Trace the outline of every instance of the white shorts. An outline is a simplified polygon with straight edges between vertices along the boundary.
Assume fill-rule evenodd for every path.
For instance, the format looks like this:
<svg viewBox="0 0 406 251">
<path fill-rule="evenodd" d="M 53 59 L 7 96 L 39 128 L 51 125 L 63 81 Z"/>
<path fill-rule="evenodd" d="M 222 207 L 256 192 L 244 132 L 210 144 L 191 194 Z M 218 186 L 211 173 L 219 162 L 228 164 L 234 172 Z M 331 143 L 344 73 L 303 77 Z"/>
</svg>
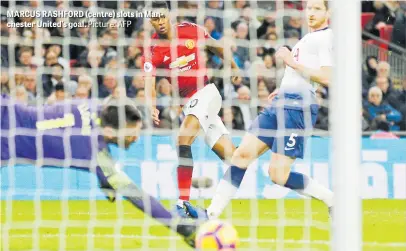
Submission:
<svg viewBox="0 0 406 251">
<path fill-rule="evenodd" d="M 183 107 L 183 111 L 185 116 L 189 115 L 193 115 L 198 118 L 202 128 L 205 133 L 205 141 L 211 149 L 223 134 L 228 136 L 229 132 L 218 115 L 218 114 L 222 106 L 222 98 L 218 90 L 214 84 L 208 84 L 202 89 L 195 93 Z"/>
</svg>

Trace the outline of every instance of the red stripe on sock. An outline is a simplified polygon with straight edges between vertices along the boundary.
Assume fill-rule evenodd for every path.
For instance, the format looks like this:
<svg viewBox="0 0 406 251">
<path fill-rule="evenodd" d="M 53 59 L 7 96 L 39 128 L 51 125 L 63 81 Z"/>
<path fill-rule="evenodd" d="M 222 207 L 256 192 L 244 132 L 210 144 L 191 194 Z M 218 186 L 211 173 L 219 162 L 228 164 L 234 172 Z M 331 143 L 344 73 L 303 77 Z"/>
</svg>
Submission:
<svg viewBox="0 0 406 251">
<path fill-rule="evenodd" d="M 190 192 L 192 180 L 193 169 L 192 167 L 178 166 L 177 171 L 178 184 L 179 192 L 180 194 L 179 199 L 188 201 L 190 197 Z"/>
</svg>

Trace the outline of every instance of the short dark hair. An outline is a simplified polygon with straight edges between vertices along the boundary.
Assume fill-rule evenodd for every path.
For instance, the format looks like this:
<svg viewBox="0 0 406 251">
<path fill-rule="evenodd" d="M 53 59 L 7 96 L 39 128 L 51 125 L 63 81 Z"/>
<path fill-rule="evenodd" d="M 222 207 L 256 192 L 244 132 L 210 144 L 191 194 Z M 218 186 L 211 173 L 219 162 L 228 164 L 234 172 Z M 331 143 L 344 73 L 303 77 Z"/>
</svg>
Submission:
<svg viewBox="0 0 406 251">
<path fill-rule="evenodd" d="M 101 126 L 104 127 L 111 127 L 114 129 L 119 129 L 119 125 L 120 121 L 119 117 L 122 112 L 124 113 L 125 117 L 125 121 L 128 123 L 136 123 L 140 121 L 141 121 L 141 115 L 137 108 L 133 105 L 127 104 L 125 105 L 109 105 L 105 107 L 101 113 Z"/>
<path fill-rule="evenodd" d="M 168 6 L 167 2 L 165 1 L 152 1 L 152 8 L 155 9 L 161 9 L 159 8 L 169 9 Z"/>
<path fill-rule="evenodd" d="M 19 57 L 20 57 L 22 53 L 27 52 L 31 52 L 29 53 L 33 54 L 33 48 L 26 46 L 19 48 L 18 53 Z"/>
<path fill-rule="evenodd" d="M 64 83 L 63 82 L 59 82 L 55 85 L 54 89 L 55 87 L 55 91 L 64 91 Z"/>
</svg>

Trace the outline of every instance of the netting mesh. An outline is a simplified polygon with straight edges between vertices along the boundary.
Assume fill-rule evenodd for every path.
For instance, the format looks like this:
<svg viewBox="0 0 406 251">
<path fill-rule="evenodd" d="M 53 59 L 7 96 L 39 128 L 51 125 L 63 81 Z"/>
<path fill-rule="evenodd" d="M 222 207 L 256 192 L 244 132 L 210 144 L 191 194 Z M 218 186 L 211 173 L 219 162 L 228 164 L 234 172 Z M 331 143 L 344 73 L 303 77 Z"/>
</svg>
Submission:
<svg viewBox="0 0 406 251">
<path fill-rule="evenodd" d="M 172 23 L 191 22 L 203 27 L 224 48 L 224 60 L 205 49 L 204 33 L 199 33 L 196 46 L 201 50 L 200 63 L 207 69 L 208 81 L 203 78 L 207 71 L 156 69 L 157 106 L 160 111 L 160 126 L 155 125 L 151 119 L 151 104 L 144 79 L 143 55 L 150 53 L 151 45 L 159 41 L 151 37 L 153 29 L 146 15 L 152 3 L 148 1 L 120 1 L 2 1 L 1 74 L 1 91 L 10 96 L 8 129 L 2 129 L 1 137 L 8 140 L 9 157 L 4 163 L 2 154 L 1 182 L 1 218 L 2 250 L 189 250 L 179 237 L 132 207 L 119 196 L 114 203 L 107 203 L 96 178 L 88 173 L 70 168 L 80 162 L 69 157 L 58 160 L 44 157 L 43 136 L 55 134 L 46 130 L 18 128 L 14 101 L 35 107 L 38 121 L 49 119 L 44 117 L 44 106 L 64 103 L 64 114 L 71 114 L 71 100 L 91 100 L 91 110 L 97 110 L 97 106 L 114 100 L 124 103 L 127 97 L 135 102 L 143 118 L 143 131 L 138 143 L 125 152 L 112 147 L 112 155 L 123 164 L 125 171 L 139 187 L 160 200 L 169 208 L 178 197 L 179 192 L 176 183 L 177 152 L 176 145 L 179 127 L 185 117 L 180 106 L 186 104 L 190 99 L 179 94 L 178 76 L 197 77 L 197 90 L 213 82 L 220 92 L 223 101 L 220 116 L 237 146 L 254 118 L 268 105 L 268 95 L 280 86 L 286 65 L 275 59 L 275 50 L 285 44 L 292 48 L 307 32 L 303 1 L 169 1 Z M 233 223 L 239 232 L 242 250 L 330 250 L 330 227 L 326 211 L 321 202 L 308 199 L 268 181 L 269 154 L 266 154 L 250 165 L 237 196 L 226 209 L 222 218 Z M 210 189 L 192 188 L 192 198 L 197 205 L 207 207 L 215 191 L 218 181 L 229 166 L 212 153 L 200 134 L 193 145 L 194 163 L 194 177 L 209 177 L 214 181 Z M 328 166 L 328 142 L 308 141 L 305 158 L 295 164 L 294 169 L 320 180 L 323 185 L 331 188 L 331 170 Z M 98 139 L 82 123 L 81 129 L 66 127 L 61 134 L 64 156 L 73 156 L 72 136 L 91 135 L 91 147 L 99 147 Z M 35 160 L 26 166 L 26 159 L 17 157 L 14 138 L 19 135 L 35 136 Z M 260 133 L 278 138 L 313 135 L 313 131 L 298 132 L 285 127 L 284 102 L 278 105 L 278 129 Z M 322 107 L 316 125 L 318 135 L 328 136 L 327 88 L 316 87 L 317 100 Z M 365 241 L 366 250 L 375 250 L 405 248 L 405 240 L 395 241 Z M 187 64 L 189 59 L 179 57 L 176 45 L 189 42 L 173 39 L 167 56 L 177 59 L 177 64 Z M 312 120 L 308 105 L 303 113 L 305 128 L 311 128 Z M 231 58 L 238 64 L 240 78 L 236 81 L 231 80 L 235 73 L 231 68 Z M 94 153 L 85 167 L 93 169 L 98 165 Z M 47 17 L 45 11 L 70 11 L 55 17 Z M 117 18 L 120 12 L 139 16 Z M 284 140 L 277 140 L 278 150 L 285 147 Z M 125 125 L 125 115 L 121 112 L 119 124 Z M 27 17 L 18 17 L 15 12 L 26 13 Z M 310 150 L 324 148 L 321 154 Z M 119 142 L 124 143 L 124 137 L 120 134 Z M 308 96 L 304 102 L 312 102 Z M 80 17 L 67 17 L 72 14 Z"/>
</svg>

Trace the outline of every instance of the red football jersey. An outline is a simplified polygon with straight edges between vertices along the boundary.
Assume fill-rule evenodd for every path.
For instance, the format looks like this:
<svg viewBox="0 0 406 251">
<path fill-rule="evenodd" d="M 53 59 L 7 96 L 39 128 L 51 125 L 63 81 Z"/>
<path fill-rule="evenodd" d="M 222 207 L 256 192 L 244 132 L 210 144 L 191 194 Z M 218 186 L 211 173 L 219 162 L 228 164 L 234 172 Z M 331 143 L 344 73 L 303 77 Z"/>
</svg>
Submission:
<svg viewBox="0 0 406 251">
<path fill-rule="evenodd" d="M 206 70 L 206 63 L 200 52 L 198 45 L 198 40 L 201 45 L 203 41 L 210 37 L 208 33 L 201 27 L 193 23 L 184 22 L 179 24 L 174 25 L 175 31 L 174 36 L 175 40 L 173 44 L 168 41 L 159 41 L 151 47 L 150 55 L 145 55 L 149 52 L 145 52 L 142 60 L 144 72 L 155 76 L 155 71 L 157 68 L 169 70 L 163 77 L 166 77 L 174 86 L 177 80 L 180 97 L 190 97 L 199 89 L 197 88 L 204 86 L 208 81 Z M 176 70 L 177 77 L 174 78 L 170 75 Z M 158 35 L 155 33 L 152 37 L 152 39 L 158 39 Z M 171 44 L 173 47 L 173 51 L 171 51 Z M 176 47 L 176 55 L 175 52 L 175 45 Z"/>
</svg>

